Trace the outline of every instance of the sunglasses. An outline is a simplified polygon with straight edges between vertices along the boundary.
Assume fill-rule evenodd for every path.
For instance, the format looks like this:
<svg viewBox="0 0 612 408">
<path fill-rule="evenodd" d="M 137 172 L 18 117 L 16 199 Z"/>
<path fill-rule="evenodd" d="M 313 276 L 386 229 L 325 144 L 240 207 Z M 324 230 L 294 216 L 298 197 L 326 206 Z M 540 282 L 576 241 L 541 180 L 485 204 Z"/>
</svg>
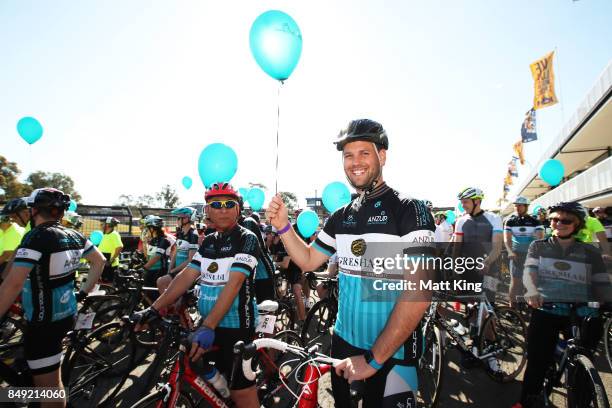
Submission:
<svg viewBox="0 0 612 408">
<path fill-rule="evenodd" d="M 232 200 L 225 200 L 223 201 L 212 201 L 208 203 L 209 206 L 214 209 L 220 209 L 224 208 L 231 209 L 239 205 L 238 201 Z"/>
<path fill-rule="evenodd" d="M 548 220 L 552 223 L 560 223 L 564 225 L 570 225 L 574 223 L 574 220 L 568 219 L 564 219 L 556 217 L 552 217 Z"/>
</svg>

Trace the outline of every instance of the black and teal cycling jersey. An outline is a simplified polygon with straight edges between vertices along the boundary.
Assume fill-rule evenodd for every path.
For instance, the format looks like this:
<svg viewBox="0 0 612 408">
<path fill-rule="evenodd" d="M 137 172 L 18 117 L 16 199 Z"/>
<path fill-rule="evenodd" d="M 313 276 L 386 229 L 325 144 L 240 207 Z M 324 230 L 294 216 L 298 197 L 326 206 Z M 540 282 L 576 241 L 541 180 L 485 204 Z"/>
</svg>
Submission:
<svg viewBox="0 0 612 408">
<path fill-rule="evenodd" d="M 553 314 L 565 316 L 569 316 L 569 307 L 566 303 L 584 303 L 592 301 L 607 301 L 596 296 L 597 289 L 603 288 L 604 293 L 609 286 L 606 267 L 598 248 L 583 242 L 577 241 L 568 248 L 564 250 L 554 237 L 535 241 L 530 244 L 524 267 L 524 280 L 530 278 L 528 274 L 535 274 L 537 289 L 545 303 L 555 303 L 555 308 L 543 307 L 542 310 Z M 594 315 L 596 310 L 582 305 L 577 310 L 579 316 Z"/>
<path fill-rule="evenodd" d="M 523 216 L 519 216 L 518 214 L 512 214 L 506 221 L 504 227 L 504 231 L 512 233 L 512 252 L 526 253 L 529 247 L 530 243 L 536 239 L 536 233 L 544 230 L 540 222 L 533 217 L 527 214 Z"/>
<path fill-rule="evenodd" d="M 183 232 L 182 228 L 177 231 L 176 240 L 176 248 L 175 263 L 172 268 L 176 267 L 180 265 L 188 259 L 190 251 L 197 251 L 199 247 L 198 243 L 199 237 L 195 229 L 194 228 L 190 228 L 187 233 Z"/>
<path fill-rule="evenodd" d="M 199 284 L 200 290 L 198 305 L 199 311 L 202 316 L 207 316 L 213 308 L 220 294 L 229 280 L 232 273 L 240 273 L 246 276 L 241 288 L 228 311 L 217 327 L 230 328 L 256 328 L 257 310 L 255 297 L 253 276 L 257 265 L 258 243 L 257 237 L 252 232 L 237 224 L 232 230 L 225 233 L 216 232 L 205 237 L 198 251 L 191 260 L 189 267 L 200 272 Z"/>
<path fill-rule="evenodd" d="M 154 237 L 147 245 L 147 259 L 150 260 L 157 256 L 161 257 L 148 269 L 150 270 L 157 271 L 161 270 L 164 275 L 168 269 L 169 252 L 170 253 L 169 249 L 171 248 L 172 244 L 169 239 L 165 235 L 160 237 Z"/>
<path fill-rule="evenodd" d="M 312 246 L 329 257 L 337 252 L 339 296 L 338 314 L 334 332 L 352 346 L 367 350 L 371 349 L 376 340 L 386 325 L 401 291 L 386 291 L 384 300 L 369 300 L 369 294 L 378 289 L 383 281 L 397 282 L 404 276 L 371 273 L 369 267 L 371 259 L 363 256 L 368 246 L 396 246 L 405 254 L 412 256 L 433 255 L 435 250 L 433 245 L 435 226 L 433 218 L 429 210 L 420 200 L 404 197 L 383 183 L 364 198 L 357 198 L 331 215 Z M 419 327 L 397 351 L 392 358 L 404 361 L 416 362 Z"/>
<path fill-rule="evenodd" d="M 14 265 L 32 268 L 25 282 L 22 293 L 22 300 L 26 319 L 30 322 L 42 323 L 58 321 L 76 314 L 77 306 L 74 290 L 75 274 L 80 263 L 80 259 L 96 247 L 80 233 L 62 226 L 57 221 L 38 225 L 25 235 L 15 255 Z"/>
<path fill-rule="evenodd" d="M 274 266 L 269 254 L 262 236 L 259 224 L 251 217 L 243 217 L 239 220 L 239 224 L 255 234 L 258 240 L 259 245 L 258 246 L 259 252 L 257 258 L 258 262 L 255 276 L 255 280 L 271 279 L 274 275 Z"/>
</svg>

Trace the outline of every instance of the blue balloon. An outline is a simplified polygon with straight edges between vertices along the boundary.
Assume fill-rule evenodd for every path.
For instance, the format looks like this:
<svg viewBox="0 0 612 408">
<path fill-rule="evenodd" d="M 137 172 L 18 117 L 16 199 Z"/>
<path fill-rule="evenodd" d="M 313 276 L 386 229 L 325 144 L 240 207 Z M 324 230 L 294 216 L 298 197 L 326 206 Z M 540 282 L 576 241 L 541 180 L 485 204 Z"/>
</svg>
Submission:
<svg viewBox="0 0 612 408">
<path fill-rule="evenodd" d="M 298 215 L 297 222 L 298 229 L 301 235 L 307 238 L 313 235 L 316 231 L 319 225 L 319 220 L 318 216 L 313 210 L 307 210 L 302 212 Z"/>
<path fill-rule="evenodd" d="M 536 205 L 533 209 L 532 213 L 535 217 L 536 216 L 538 215 L 538 211 L 542 208 L 542 206 L 538 204 L 539 205 Z"/>
<path fill-rule="evenodd" d="M 239 189 L 239 194 L 244 198 L 242 199 L 247 200 L 248 196 L 249 190 L 250 189 L 242 187 L 240 188 Z"/>
<path fill-rule="evenodd" d="M 335 211 L 339 208 L 349 203 L 351 199 L 351 195 L 349 189 L 344 183 L 340 182 L 332 182 L 327 185 L 323 190 L 322 199 L 323 204 L 327 210 L 331 213 Z"/>
<path fill-rule="evenodd" d="M 457 208 L 460 213 L 464 213 L 465 211 L 465 210 L 462 205 L 461 201 L 459 201 L 457 207 Z"/>
<path fill-rule="evenodd" d="M 258 188 L 253 188 L 248 192 L 247 199 L 248 203 L 249 203 L 252 210 L 259 211 L 263 206 L 265 199 L 265 194 L 262 189 Z"/>
<path fill-rule="evenodd" d="M 70 204 L 68 210 L 69 211 L 76 212 L 77 208 L 77 204 L 74 200 L 70 200 Z"/>
<path fill-rule="evenodd" d="M 187 176 L 184 176 L 182 180 L 182 184 L 186 189 L 190 189 L 192 185 L 192 181 L 191 177 Z"/>
<path fill-rule="evenodd" d="M 37 141 L 42 137 L 43 131 L 42 126 L 39 121 L 32 117 L 24 117 L 18 121 L 17 126 L 17 130 L 19 134 L 25 141 L 31 145 Z"/>
<path fill-rule="evenodd" d="M 90 235 L 89 239 L 94 245 L 98 246 L 101 242 L 103 238 L 103 232 L 99 230 L 94 230 Z"/>
<path fill-rule="evenodd" d="M 455 220 L 456 220 L 456 216 L 453 210 L 447 210 L 445 214 L 446 214 L 446 221 L 450 224 L 454 224 Z"/>
<path fill-rule="evenodd" d="M 555 186 L 559 184 L 562 180 L 565 172 L 564 166 L 559 160 L 553 159 L 549 159 L 544 163 L 540 169 L 539 174 L 540 178 L 550 185 Z"/>
<path fill-rule="evenodd" d="M 232 179 L 236 172 L 238 163 L 237 155 L 231 147 L 221 143 L 215 143 L 207 146 L 200 154 L 198 162 L 198 167 L 199 175 L 205 187 L 208 188 L 213 184 L 217 182 L 228 182 Z"/>
<path fill-rule="evenodd" d="M 251 51 L 257 63 L 268 75 L 277 80 L 282 81 L 286 80 L 291 74 L 299 61 L 302 49 L 302 36 L 299 28 L 296 22 L 288 15 L 282 11 L 274 10 L 270 10 L 257 17 L 251 28 L 249 38 Z"/>
</svg>

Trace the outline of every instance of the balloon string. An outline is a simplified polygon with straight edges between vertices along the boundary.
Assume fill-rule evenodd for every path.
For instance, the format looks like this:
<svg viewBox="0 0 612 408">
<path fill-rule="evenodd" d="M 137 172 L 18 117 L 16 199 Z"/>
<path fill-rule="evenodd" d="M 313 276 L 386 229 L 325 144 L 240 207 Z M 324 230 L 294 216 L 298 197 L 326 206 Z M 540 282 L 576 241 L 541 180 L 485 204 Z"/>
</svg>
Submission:
<svg viewBox="0 0 612 408">
<path fill-rule="evenodd" d="M 279 85 L 277 95 L 277 118 L 276 141 L 276 154 L 275 177 L 275 196 L 278 192 L 278 188 L 279 168 L 279 139 L 280 117 L 280 91 L 282 86 L 284 82 L 279 80 Z"/>
</svg>

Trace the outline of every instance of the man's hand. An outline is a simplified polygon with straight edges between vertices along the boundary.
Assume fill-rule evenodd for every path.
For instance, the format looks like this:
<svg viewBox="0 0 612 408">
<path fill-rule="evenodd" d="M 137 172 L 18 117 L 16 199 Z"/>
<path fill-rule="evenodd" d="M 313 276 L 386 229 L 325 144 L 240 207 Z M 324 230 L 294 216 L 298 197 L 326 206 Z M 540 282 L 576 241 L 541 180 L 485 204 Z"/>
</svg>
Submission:
<svg viewBox="0 0 612 408">
<path fill-rule="evenodd" d="M 369 378 L 375 374 L 378 371 L 367 363 L 363 354 L 345 359 L 335 367 L 336 373 L 339 376 L 343 376 L 349 383 Z"/>
<path fill-rule="evenodd" d="M 517 296 L 519 296 L 523 295 L 524 289 L 523 285 L 519 283 L 511 283 L 509 290 L 509 297 L 510 307 L 514 308 L 516 306 L 517 302 Z"/>
<path fill-rule="evenodd" d="M 142 330 L 143 326 L 151 322 L 160 318 L 161 317 L 158 311 L 152 306 L 150 307 L 138 312 L 134 312 L 130 317 L 130 320 L 136 324 L 134 331 L 138 331 Z"/>
<path fill-rule="evenodd" d="M 201 356 L 205 352 L 212 347 L 214 341 L 215 335 L 214 329 L 205 326 L 201 326 L 194 334 L 189 356 L 193 362 L 197 361 Z"/>
<path fill-rule="evenodd" d="M 288 218 L 288 211 L 281 197 L 277 193 L 272 199 L 268 206 L 266 213 L 266 217 L 270 222 L 272 226 L 278 230 L 282 230 L 289 223 Z"/>
<path fill-rule="evenodd" d="M 540 294 L 539 292 L 535 292 L 531 294 L 525 294 L 525 299 L 530 307 L 537 309 L 543 305 L 543 299 Z"/>
</svg>

